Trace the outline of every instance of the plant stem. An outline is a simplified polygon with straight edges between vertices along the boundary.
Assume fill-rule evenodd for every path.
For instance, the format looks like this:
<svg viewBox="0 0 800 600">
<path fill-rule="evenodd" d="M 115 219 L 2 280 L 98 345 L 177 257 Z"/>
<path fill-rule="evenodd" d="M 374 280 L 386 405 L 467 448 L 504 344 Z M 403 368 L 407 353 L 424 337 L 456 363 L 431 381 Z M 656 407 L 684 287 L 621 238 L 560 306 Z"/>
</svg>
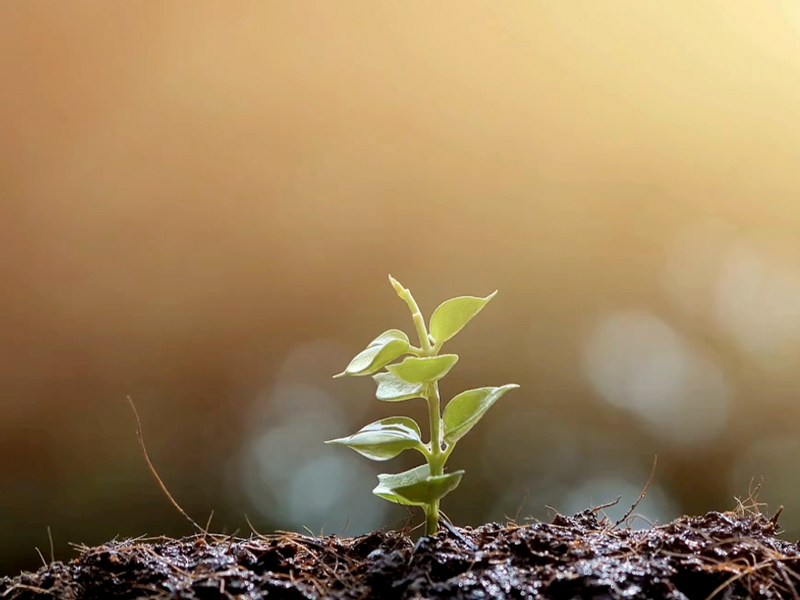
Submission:
<svg viewBox="0 0 800 600">
<path fill-rule="evenodd" d="M 412 318 L 419 338 L 422 351 L 424 355 L 429 356 L 433 354 L 431 345 L 424 319 L 415 301 L 409 291 L 407 302 L 412 312 Z"/>
<path fill-rule="evenodd" d="M 431 451 L 428 460 L 431 476 L 442 476 L 444 465 L 449 453 L 443 450 L 441 424 L 440 398 L 438 382 L 425 384 L 423 395 L 427 403 L 429 414 L 431 438 Z M 422 356 L 436 356 L 441 345 L 432 346 L 424 320 L 417 303 L 408 289 L 403 287 L 395 280 L 391 279 L 393 285 L 400 296 L 407 304 L 412 314 L 412 318 L 420 341 Z M 426 535 L 433 535 L 438 531 L 439 517 L 439 500 L 436 500 L 423 507 L 426 517 Z"/>
<path fill-rule="evenodd" d="M 436 354 L 433 350 L 424 320 L 419 308 L 409 289 L 404 287 L 396 280 L 390 276 L 390 281 L 396 292 L 407 304 L 412 314 L 412 318 L 420 341 L 422 354 L 424 356 L 430 356 Z"/>
<path fill-rule="evenodd" d="M 432 503 L 424 507 L 426 518 L 426 535 L 433 535 L 437 533 L 439 525 L 439 501 L 437 500 Z"/>
<path fill-rule="evenodd" d="M 438 383 L 427 384 L 424 390 L 429 412 L 431 437 L 431 455 L 429 461 L 430 472 L 432 476 L 443 476 L 444 463 L 447 457 L 442 448 L 442 438 L 440 408 L 440 399 Z M 439 500 L 435 500 L 426 507 L 426 535 L 433 535 L 438 531 L 439 511 Z"/>
<path fill-rule="evenodd" d="M 434 463 L 439 462 L 443 454 L 442 445 L 441 419 L 440 412 L 440 397 L 437 383 L 426 385 L 425 396 L 428 403 L 431 435 L 431 453 Z M 443 463 L 439 464 L 431 464 L 431 475 L 442 475 Z"/>
</svg>

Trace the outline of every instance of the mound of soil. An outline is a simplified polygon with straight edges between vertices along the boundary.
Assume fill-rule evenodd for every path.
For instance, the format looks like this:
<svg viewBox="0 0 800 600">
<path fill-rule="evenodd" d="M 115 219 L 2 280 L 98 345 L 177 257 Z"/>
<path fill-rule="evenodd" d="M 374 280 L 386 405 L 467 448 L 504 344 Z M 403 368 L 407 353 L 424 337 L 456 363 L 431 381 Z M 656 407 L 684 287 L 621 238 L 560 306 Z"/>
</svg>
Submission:
<svg viewBox="0 0 800 600">
<path fill-rule="evenodd" d="M 175 540 L 165 538 L 117 541 L 98 547 L 79 547 L 80 556 L 67 564 L 55 562 L 35 572 L 0 580 L 0 598 L 11 600 L 42 598 L 77 599 L 139 598 L 208 599 L 417 599 L 610 599 L 675 600 L 800 599 L 800 546 L 777 538 L 777 519 L 746 512 L 709 513 L 700 517 L 684 517 L 663 526 L 634 531 L 598 519 L 595 508 L 570 517 L 558 515 L 551 524 L 536 522 L 525 526 L 489 524 L 476 528 L 444 529 L 435 536 L 420 538 L 416 545 L 405 532 L 376 533 L 356 538 L 314 537 L 288 533 L 242 538 L 201 535 Z"/>
</svg>

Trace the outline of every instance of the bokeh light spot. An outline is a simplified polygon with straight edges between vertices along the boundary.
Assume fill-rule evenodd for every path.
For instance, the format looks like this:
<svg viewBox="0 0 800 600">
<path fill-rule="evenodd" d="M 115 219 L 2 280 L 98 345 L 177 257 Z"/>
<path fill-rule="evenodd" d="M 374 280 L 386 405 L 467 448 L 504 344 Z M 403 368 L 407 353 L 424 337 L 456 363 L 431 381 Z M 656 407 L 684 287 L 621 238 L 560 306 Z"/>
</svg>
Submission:
<svg viewBox="0 0 800 600">
<path fill-rule="evenodd" d="M 800 336 L 800 271 L 769 259 L 755 247 L 745 242 L 740 242 L 731 247 L 721 268 L 716 287 L 716 308 L 715 317 L 719 326 L 732 337 L 738 347 L 765 366 L 773 366 L 796 364 L 794 359 Z M 781 356 L 788 360 L 778 360 Z"/>
<path fill-rule="evenodd" d="M 587 344 L 584 365 L 587 378 L 599 395 L 609 403 L 633 414 L 656 433 L 676 443 L 693 444 L 708 442 L 718 435 L 726 423 L 729 411 L 730 390 L 723 373 L 712 361 L 692 348 L 666 322 L 642 311 L 609 315 L 593 331 Z"/>
<path fill-rule="evenodd" d="M 258 395 L 252 405 L 250 418 L 247 424 L 250 434 L 239 456 L 237 485 L 259 514 L 276 522 L 298 529 L 306 527 L 314 531 L 338 532 L 346 526 L 349 533 L 354 534 L 370 531 L 382 525 L 387 509 L 383 502 L 368 493 L 374 486 L 377 471 L 358 457 L 324 445 L 324 440 L 339 437 L 352 428 L 344 407 L 333 394 L 304 374 L 319 371 L 319 364 L 330 360 L 329 352 L 340 347 L 327 339 L 295 346 L 287 355 L 274 385 Z"/>
</svg>

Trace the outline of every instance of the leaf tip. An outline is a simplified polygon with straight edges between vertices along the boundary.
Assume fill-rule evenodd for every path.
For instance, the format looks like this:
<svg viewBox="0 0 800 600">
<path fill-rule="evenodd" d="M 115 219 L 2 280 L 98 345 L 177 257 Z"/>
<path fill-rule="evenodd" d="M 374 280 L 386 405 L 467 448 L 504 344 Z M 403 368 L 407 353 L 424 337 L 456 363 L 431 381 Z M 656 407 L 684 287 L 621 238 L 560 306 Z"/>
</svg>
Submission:
<svg viewBox="0 0 800 600">
<path fill-rule="evenodd" d="M 325 441 L 324 443 L 328 445 L 335 445 L 348 446 L 351 440 L 352 436 L 346 436 L 348 437 L 337 438 Z"/>
<path fill-rule="evenodd" d="M 485 298 L 485 299 L 487 302 L 493 298 L 497 295 L 499 290 L 495 290 L 495 291 Z"/>
<path fill-rule="evenodd" d="M 343 372 L 336 374 L 332 376 L 333 379 L 337 379 L 345 377 L 347 375 L 346 371 L 343 371 Z"/>
</svg>

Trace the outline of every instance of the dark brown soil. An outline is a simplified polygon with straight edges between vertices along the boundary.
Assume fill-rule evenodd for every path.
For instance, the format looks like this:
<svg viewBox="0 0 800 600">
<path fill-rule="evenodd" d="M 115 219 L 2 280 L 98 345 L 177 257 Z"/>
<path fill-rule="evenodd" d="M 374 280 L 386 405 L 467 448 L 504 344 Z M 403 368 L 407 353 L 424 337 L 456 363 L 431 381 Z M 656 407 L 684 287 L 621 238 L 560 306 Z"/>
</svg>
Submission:
<svg viewBox="0 0 800 600">
<path fill-rule="evenodd" d="M 15 600 L 38 598 L 86 599 L 133 598 L 216 599 L 317 599 L 380 599 L 453 598 L 474 600 L 505 599 L 665 599 L 676 600 L 799 599 L 800 590 L 800 546 L 776 537 L 777 519 L 742 510 L 681 518 L 667 525 L 636 531 L 617 528 L 596 516 L 597 510 L 587 510 L 573 517 L 558 515 L 552 524 L 534 523 L 525 526 L 489 524 L 476 528 L 443 530 L 434 537 L 422 537 L 416 544 L 403 532 L 375 533 L 357 538 L 315 537 L 293 534 L 253 536 L 247 539 L 200 535 L 177 540 L 163 538 L 114 542 L 96 548 L 79 547 L 80 556 L 66 564 L 57 561 L 33 573 L 0 579 L 0 599 Z"/>
</svg>

